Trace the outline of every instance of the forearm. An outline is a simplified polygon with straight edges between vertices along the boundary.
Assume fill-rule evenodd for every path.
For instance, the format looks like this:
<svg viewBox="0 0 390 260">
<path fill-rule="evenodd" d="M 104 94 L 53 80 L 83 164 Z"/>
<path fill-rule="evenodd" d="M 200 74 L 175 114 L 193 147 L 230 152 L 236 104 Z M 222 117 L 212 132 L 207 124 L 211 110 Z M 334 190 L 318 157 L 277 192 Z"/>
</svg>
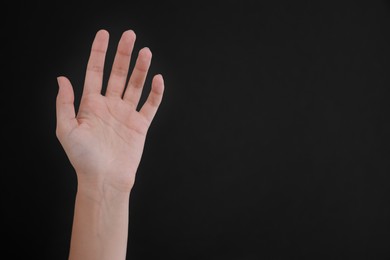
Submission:
<svg viewBox="0 0 390 260">
<path fill-rule="evenodd" d="M 127 241 L 128 237 L 129 193 L 118 191 L 106 185 L 88 185 L 83 183 L 79 183 L 76 199 L 69 257 L 70 260 L 124 260 L 126 256 Z"/>
</svg>

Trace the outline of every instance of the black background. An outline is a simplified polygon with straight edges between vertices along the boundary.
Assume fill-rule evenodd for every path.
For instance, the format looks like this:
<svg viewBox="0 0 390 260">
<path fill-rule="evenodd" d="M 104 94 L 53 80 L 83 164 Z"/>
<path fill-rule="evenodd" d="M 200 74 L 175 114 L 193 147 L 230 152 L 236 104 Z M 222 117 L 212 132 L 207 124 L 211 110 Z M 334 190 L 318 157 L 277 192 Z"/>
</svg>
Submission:
<svg viewBox="0 0 390 260">
<path fill-rule="evenodd" d="M 390 2 L 384 1 L 168 1 L 84 2 L 77 4 L 66 2 L 17 2 L 4 8 L 1 58 L 3 79 L 1 108 L 3 127 L 2 211 L 6 252 L 10 253 L 9 259 L 67 259 L 76 187 L 76 177 L 55 135 L 55 98 L 57 91 L 56 76 L 63 75 L 69 77 L 75 87 L 76 105 L 81 93 L 90 46 L 97 29 L 107 29 L 111 35 L 106 68 L 109 72 L 117 42 L 123 30 L 132 29 L 137 33 L 136 51 L 145 46 L 150 47 L 154 56 L 146 90 L 153 74 L 163 73 L 166 85 L 164 100 L 149 132 L 144 154 L 131 197 L 128 259 L 390 259 L 390 151 L 389 94 L 390 78 Z"/>
</svg>

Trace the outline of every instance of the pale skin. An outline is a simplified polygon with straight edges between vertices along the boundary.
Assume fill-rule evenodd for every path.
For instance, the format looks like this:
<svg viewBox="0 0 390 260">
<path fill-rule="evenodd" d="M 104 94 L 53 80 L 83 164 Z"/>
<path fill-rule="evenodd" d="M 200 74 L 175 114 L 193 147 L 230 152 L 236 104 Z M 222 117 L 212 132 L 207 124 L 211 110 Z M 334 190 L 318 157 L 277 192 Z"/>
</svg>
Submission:
<svg viewBox="0 0 390 260">
<path fill-rule="evenodd" d="M 128 231 L 129 204 L 130 194 L 135 181 L 135 177 L 141 158 L 147 133 L 161 103 L 164 90 L 164 84 L 163 77 L 159 74 L 153 76 L 151 89 L 145 102 L 137 109 L 151 62 L 152 54 L 148 48 L 144 48 L 139 51 L 134 68 L 129 68 L 130 61 L 133 51 L 136 35 L 132 30 L 125 31 L 119 41 L 105 93 L 102 93 L 104 63 L 110 34 L 105 30 L 99 30 L 96 35 L 91 48 L 79 110 L 75 112 L 73 87 L 68 79 L 63 76 L 57 77 L 59 88 L 56 103 L 56 112 L 57 123 L 56 134 L 70 161 L 76 173 L 78 182 L 69 255 L 69 259 L 74 260 L 82 259 L 87 260 L 115 260 L 126 259 Z M 127 76 L 131 69 L 130 77 L 127 83 Z"/>
</svg>

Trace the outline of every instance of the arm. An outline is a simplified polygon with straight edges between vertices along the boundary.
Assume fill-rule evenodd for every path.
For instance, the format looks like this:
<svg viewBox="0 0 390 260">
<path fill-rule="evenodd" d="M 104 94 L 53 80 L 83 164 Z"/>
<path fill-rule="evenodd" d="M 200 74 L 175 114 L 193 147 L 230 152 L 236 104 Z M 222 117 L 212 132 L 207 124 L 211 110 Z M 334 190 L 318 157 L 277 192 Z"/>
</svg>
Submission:
<svg viewBox="0 0 390 260">
<path fill-rule="evenodd" d="M 135 180 L 135 175 L 140 162 L 147 132 L 161 102 L 164 89 L 163 79 L 161 75 L 153 76 L 151 92 L 139 111 L 136 110 L 151 61 L 152 54 L 148 48 L 140 49 L 132 74 L 126 84 L 130 60 L 135 40 L 135 34 L 131 30 L 124 32 L 118 44 L 117 50 L 112 68 L 105 95 L 101 95 L 104 62 L 109 40 L 108 32 L 100 29 L 97 33 L 93 42 L 87 68 L 83 91 L 78 112 L 74 109 L 74 92 L 70 82 L 65 76 L 58 77 L 59 90 L 56 103 L 57 116 L 57 123 L 56 134 L 70 161 L 75 170 L 78 182 L 72 231 L 69 259 L 97 260 L 101 259 L 114 260 L 126 258 L 128 227 L 129 196 Z"/>
</svg>

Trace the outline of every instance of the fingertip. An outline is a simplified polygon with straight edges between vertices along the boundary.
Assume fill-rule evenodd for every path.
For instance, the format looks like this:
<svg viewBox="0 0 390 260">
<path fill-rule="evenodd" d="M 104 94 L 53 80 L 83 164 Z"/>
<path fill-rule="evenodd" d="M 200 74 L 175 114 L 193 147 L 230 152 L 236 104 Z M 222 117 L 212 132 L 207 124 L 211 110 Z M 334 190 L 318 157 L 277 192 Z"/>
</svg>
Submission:
<svg viewBox="0 0 390 260">
<path fill-rule="evenodd" d="M 65 77 L 63 76 L 57 76 L 57 79 L 58 87 L 61 88 L 63 84 Z"/>
<path fill-rule="evenodd" d="M 72 92 L 72 85 L 70 81 L 67 77 L 63 76 L 59 76 L 57 77 L 58 87 L 58 95 L 61 96 L 66 96 L 73 95 Z"/>
<path fill-rule="evenodd" d="M 97 39 L 105 39 L 109 37 L 109 32 L 105 29 L 101 29 L 97 31 L 96 36 Z"/>
<path fill-rule="evenodd" d="M 57 76 L 57 79 L 58 85 L 63 85 L 67 83 L 69 83 L 69 81 L 67 77 L 63 76 Z"/>
<path fill-rule="evenodd" d="M 124 31 L 122 35 L 123 36 L 127 36 L 131 38 L 134 38 L 135 40 L 136 36 L 136 32 L 135 34 L 134 30 L 130 29 L 125 31 Z"/>
<path fill-rule="evenodd" d="M 133 30 L 127 30 L 122 33 L 121 40 L 122 41 L 126 44 L 129 45 L 133 45 L 135 43 L 136 37 L 136 36 Z"/>
<path fill-rule="evenodd" d="M 103 29 L 99 29 L 97 32 L 97 34 L 106 35 L 108 35 L 109 34 L 107 30 L 102 28 Z"/>
<path fill-rule="evenodd" d="M 145 57 L 151 58 L 152 57 L 152 53 L 149 47 L 145 47 L 143 48 L 139 51 L 139 55 L 141 55 Z"/>
<path fill-rule="evenodd" d="M 163 94 L 164 90 L 164 79 L 162 75 L 163 74 L 158 74 L 154 76 L 153 83 L 153 90 L 158 94 Z"/>
<path fill-rule="evenodd" d="M 163 82 L 164 80 L 163 76 L 161 75 L 163 74 L 157 74 L 155 75 L 156 79 L 157 79 Z"/>
</svg>

